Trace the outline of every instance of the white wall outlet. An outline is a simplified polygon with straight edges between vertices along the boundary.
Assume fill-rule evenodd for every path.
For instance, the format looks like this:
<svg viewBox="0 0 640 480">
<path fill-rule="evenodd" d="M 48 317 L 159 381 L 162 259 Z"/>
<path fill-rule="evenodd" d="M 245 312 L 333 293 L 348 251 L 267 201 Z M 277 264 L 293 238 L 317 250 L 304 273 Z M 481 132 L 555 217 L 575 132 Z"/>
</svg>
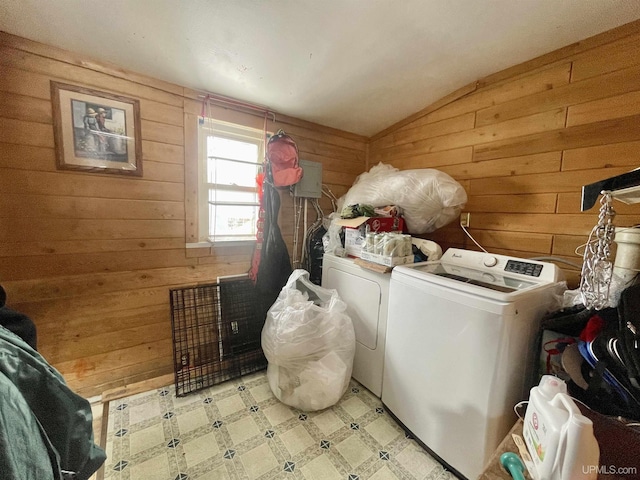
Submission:
<svg viewBox="0 0 640 480">
<path fill-rule="evenodd" d="M 460 219 L 460 223 L 461 227 L 469 227 L 470 223 L 470 214 L 469 212 L 465 212 L 461 214 Z"/>
</svg>

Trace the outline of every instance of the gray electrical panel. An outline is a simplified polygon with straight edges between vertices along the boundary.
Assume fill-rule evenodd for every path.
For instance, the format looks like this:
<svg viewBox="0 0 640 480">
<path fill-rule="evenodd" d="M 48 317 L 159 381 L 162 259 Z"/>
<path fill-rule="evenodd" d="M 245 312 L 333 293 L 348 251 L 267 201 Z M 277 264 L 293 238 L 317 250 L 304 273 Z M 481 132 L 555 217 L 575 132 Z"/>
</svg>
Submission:
<svg viewBox="0 0 640 480">
<path fill-rule="evenodd" d="M 303 170 L 303 178 L 294 186 L 294 195 L 298 197 L 311 198 L 321 198 L 322 194 L 322 165 L 320 162 L 316 162 L 299 159 L 299 164 Z"/>
</svg>

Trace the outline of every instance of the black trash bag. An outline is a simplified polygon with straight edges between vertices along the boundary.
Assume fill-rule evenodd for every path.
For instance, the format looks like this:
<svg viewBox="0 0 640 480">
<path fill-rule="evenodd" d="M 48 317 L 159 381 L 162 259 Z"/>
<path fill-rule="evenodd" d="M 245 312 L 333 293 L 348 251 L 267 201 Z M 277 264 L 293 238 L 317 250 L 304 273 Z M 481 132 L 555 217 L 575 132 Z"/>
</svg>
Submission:
<svg viewBox="0 0 640 480">
<path fill-rule="evenodd" d="M 310 235 L 308 239 L 308 252 L 306 264 L 306 269 L 310 275 L 309 280 L 316 285 L 321 285 L 322 275 L 322 268 L 324 251 L 323 238 L 327 231 L 322 225 Z"/>
<path fill-rule="evenodd" d="M 265 179 L 263 185 L 263 205 L 264 209 L 263 228 L 263 239 L 258 267 L 255 281 L 258 305 L 258 314 L 261 320 L 266 319 L 267 311 L 275 301 L 292 272 L 292 268 L 289 254 L 277 221 L 280 207 L 280 194 L 273 184 L 270 166 L 268 161 L 265 165 Z"/>
</svg>

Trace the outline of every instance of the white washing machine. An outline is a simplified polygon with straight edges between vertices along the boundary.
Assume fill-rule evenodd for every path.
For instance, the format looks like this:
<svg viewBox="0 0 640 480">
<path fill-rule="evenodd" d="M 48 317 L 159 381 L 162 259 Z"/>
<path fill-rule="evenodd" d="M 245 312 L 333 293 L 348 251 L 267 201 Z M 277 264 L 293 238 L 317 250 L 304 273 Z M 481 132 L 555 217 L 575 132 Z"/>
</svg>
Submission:
<svg viewBox="0 0 640 480">
<path fill-rule="evenodd" d="M 448 249 L 440 260 L 396 267 L 392 273 L 390 285 L 382 400 L 387 409 L 425 446 L 457 473 L 471 479 L 476 479 L 493 452 L 515 422 L 514 405 L 527 397 L 532 373 L 535 337 L 542 317 L 552 305 L 562 272 L 553 264 L 457 249 Z"/>
<path fill-rule="evenodd" d="M 353 258 L 342 258 L 326 253 L 323 258 L 322 279 L 322 287 L 335 289 L 348 306 L 347 313 L 352 320 L 356 338 L 356 349 L 352 377 L 380 398 L 382 388 L 382 381 L 387 320 L 387 309 L 390 274 L 384 274 L 365 269 L 355 264 Z"/>
</svg>

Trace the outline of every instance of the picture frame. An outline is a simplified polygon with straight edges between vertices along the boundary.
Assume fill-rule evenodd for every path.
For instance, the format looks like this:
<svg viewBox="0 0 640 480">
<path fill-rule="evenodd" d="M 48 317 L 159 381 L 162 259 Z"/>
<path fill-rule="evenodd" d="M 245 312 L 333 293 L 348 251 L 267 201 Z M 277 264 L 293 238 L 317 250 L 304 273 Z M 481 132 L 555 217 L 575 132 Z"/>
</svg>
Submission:
<svg viewBox="0 0 640 480">
<path fill-rule="evenodd" d="M 57 169 L 136 176 L 142 176 L 142 159 L 140 105 L 139 100 L 88 88 L 51 81 L 51 94 Z"/>
</svg>

